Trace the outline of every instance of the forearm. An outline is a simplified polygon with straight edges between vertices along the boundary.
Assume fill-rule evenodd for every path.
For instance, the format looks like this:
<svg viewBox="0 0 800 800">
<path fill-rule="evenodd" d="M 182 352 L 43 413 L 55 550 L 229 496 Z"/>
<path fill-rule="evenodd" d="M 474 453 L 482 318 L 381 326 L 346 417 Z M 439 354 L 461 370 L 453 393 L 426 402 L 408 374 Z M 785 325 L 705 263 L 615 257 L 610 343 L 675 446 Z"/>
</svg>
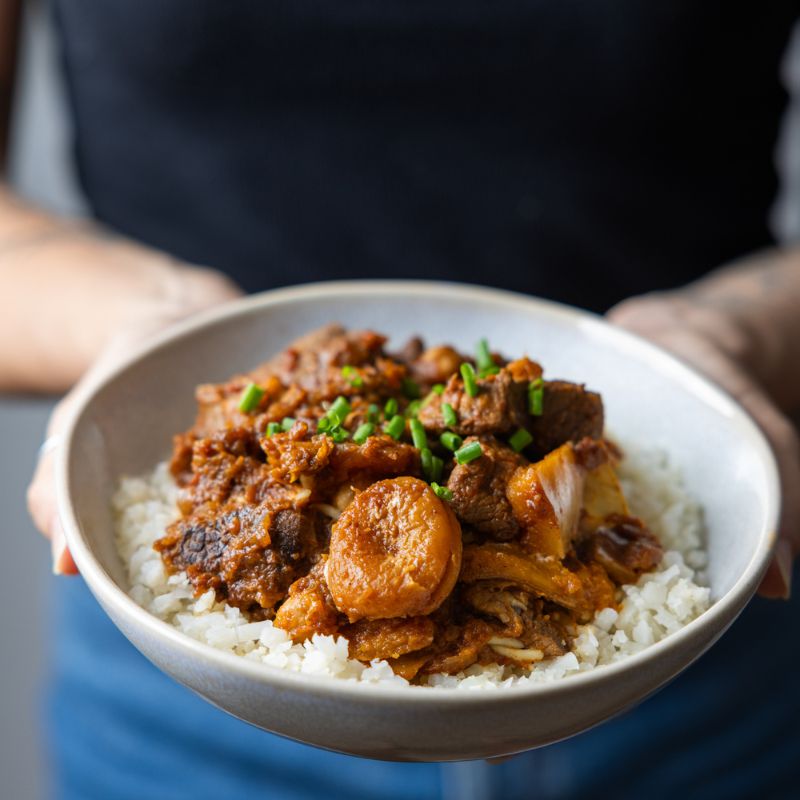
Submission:
<svg viewBox="0 0 800 800">
<path fill-rule="evenodd" d="M 63 221 L 24 205 L 0 185 L 0 376 L 0 390 L 59 391 L 66 389 L 85 371 L 115 332 L 147 313 L 176 317 L 234 294 L 234 289 L 217 274 L 181 265 L 162 253 L 119 238 L 109 237 L 89 226 Z"/>
</svg>

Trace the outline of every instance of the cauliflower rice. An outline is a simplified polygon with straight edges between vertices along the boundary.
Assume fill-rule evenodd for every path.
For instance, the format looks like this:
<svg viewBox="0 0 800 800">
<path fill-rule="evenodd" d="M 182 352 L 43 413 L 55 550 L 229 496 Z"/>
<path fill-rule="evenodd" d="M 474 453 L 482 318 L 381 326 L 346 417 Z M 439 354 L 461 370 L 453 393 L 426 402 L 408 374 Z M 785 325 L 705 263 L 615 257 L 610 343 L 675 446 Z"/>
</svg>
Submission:
<svg viewBox="0 0 800 800">
<path fill-rule="evenodd" d="M 619 472 L 632 513 L 642 517 L 661 540 L 666 553 L 658 569 L 642 576 L 635 585 L 623 585 L 620 611 L 608 608 L 597 613 L 592 624 L 582 625 L 569 653 L 557 658 L 541 661 L 528 670 L 497 665 L 483 666 L 476 664 L 458 675 L 429 675 L 426 685 L 467 689 L 515 686 L 556 680 L 624 659 L 673 633 L 702 614 L 710 606 L 710 591 L 705 585 L 706 558 L 701 507 L 685 491 L 679 474 L 669 466 L 663 454 L 629 449 Z M 130 597 L 140 606 L 188 636 L 220 650 L 279 669 L 356 682 L 409 685 L 406 680 L 394 674 L 387 662 L 375 660 L 368 666 L 349 658 L 346 638 L 318 635 L 298 646 L 270 621 L 249 622 L 239 609 L 216 601 L 213 589 L 196 598 L 185 572 L 167 575 L 159 553 L 151 547 L 177 515 L 177 489 L 164 462 L 147 475 L 123 478 L 113 500 L 118 550 L 127 568 Z"/>
</svg>

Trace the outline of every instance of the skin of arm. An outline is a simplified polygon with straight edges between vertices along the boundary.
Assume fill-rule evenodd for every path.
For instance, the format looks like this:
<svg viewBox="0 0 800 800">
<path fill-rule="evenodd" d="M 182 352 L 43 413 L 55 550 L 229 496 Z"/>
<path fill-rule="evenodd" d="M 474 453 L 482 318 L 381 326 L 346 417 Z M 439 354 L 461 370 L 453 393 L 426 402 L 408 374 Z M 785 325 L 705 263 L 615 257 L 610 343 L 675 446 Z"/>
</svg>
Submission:
<svg viewBox="0 0 800 800">
<path fill-rule="evenodd" d="M 793 419 L 797 419 L 800 406 L 800 249 L 789 249 L 753 254 L 678 290 L 652 293 L 627 300 L 609 311 L 610 319 L 673 352 L 726 389 L 755 418 L 774 450 L 781 475 L 782 511 L 774 558 L 759 592 L 765 596 L 787 598 L 791 591 L 791 562 L 800 550 L 800 443 Z"/>
</svg>

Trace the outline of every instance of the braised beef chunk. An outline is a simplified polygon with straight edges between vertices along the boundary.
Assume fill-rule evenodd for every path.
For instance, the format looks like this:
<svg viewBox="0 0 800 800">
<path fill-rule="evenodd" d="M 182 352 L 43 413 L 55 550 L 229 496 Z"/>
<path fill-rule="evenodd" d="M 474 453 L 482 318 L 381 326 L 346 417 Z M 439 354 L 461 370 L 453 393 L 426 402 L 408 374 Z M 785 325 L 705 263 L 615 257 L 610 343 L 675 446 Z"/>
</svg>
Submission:
<svg viewBox="0 0 800 800">
<path fill-rule="evenodd" d="M 413 379 L 424 385 L 429 386 L 439 383 L 446 383 L 453 374 L 458 372 L 461 364 L 469 360 L 453 348 L 449 346 L 438 346 L 429 348 L 423 352 L 409 365 Z"/>
<path fill-rule="evenodd" d="M 285 564 L 292 564 L 306 558 L 314 552 L 316 541 L 316 530 L 313 518 L 307 513 L 303 513 L 295 509 L 284 509 L 275 513 L 272 518 L 269 529 L 272 546 Z"/>
<path fill-rule="evenodd" d="M 480 458 L 466 464 L 455 464 L 446 486 L 453 494 L 451 506 L 460 520 L 482 533 L 498 541 L 506 541 L 518 536 L 520 529 L 506 494 L 506 486 L 511 475 L 517 467 L 525 463 L 525 459 L 510 448 L 501 444 L 494 436 L 468 437 L 463 444 L 480 441 L 483 453 Z"/>
<path fill-rule="evenodd" d="M 619 515 L 613 515 L 582 545 L 581 556 L 584 560 L 593 561 L 602 566 L 615 582 L 619 584 L 635 583 L 640 574 L 656 569 L 663 556 L 663 549 L 657 538 L 638 518 Z"/>
<path fill-rule="evenodd" d="M 541 381 L 542 366 L 526 357 L 511 361 L 482 347 L 476 360 L 445 344 L 428 347 L 417 337 L 391 355 L 380 334 L 329 325 L 294 342 L 282 353 L 248 373 L 222 383 L 197 387 L 198 413 L 194 428 L 175 437 L 170 467 L 180 489 L 180 517 L 155 544 L 169 572 L 185 571 L 198 596 L 209 590 L 253 619 L 270 618 L 298 644 L 317 634 L 345 636 L 351 659 L 386 659 L 396 674 L 417 682 L 434 673 L 457 674 L 475 664 L 498 664 L 524 669 L 537 660 L 565 655 L 580 625 L 620 600 L 619 584 L 632 582 L 661 561 L 662 547 L 641 521 L 630 516 L 615 468 L 621 456 L 603 439 L 603 407 L 600 396 L 575 383 L 548 380 L 542 384 L 542 414 L 533 414 L 530 397 Z M 481 447 L 469 463 L 458 463 L 445 430 Z M 261 390 L 255 407 L 241 411 L 242 391 L 252 382 Z M 460 369 L 466 362 L 476 370 L 475 386 L 466 385 Z"/>
<path fill-rule="evenodd" d="M 245 609 L 259 608 L 269 610 L 284 597 L 290 585 L 298 576 L 298 572 L 316 552 L 317 545 L 313 520 L 294 510 L 283 510 L 273 514 L 267 504 L 256 506 L 243 505 L 218 512 L 204 510 L 175 522 L 155 545 L 169 568 L 186 570 L 199 594 L 212 587 L 219 597 L 232 605 Z"/>
<path fill-rule="evenodd" d="M 478 393 L 473 398 L 468 394 L 459 375 L 453 375 L 448 381 L 442 394 L 436 396 L 419 411 L 419 419 L 427 430 L 439 435 L 448 428 L 442 415 L 442 403 L 448 403 L 456 413 L 457 423 L 448 427 L 461 436 L 509 433 L 526 424 L 528 415 L 526 410 L 527 384 L 514 382 L 508 371 L 502 370 L 497 374 L 477 381 Z"/>
<path fill-rule="evenodd" d="M 533 446 L 540 455 L 546 454 L 568 441 L 577 442 L 586 437 L 597 439 L 602 438 L 604 423 L 604 414 L 602 400 L 599 394 L 586 390 L 584 386 L 564 381 L 545 381 L 543 387 L 543 397 L 542 412 L 541 416 L 531 416 L 528 429 L 533 437 Z"/>
</svg>

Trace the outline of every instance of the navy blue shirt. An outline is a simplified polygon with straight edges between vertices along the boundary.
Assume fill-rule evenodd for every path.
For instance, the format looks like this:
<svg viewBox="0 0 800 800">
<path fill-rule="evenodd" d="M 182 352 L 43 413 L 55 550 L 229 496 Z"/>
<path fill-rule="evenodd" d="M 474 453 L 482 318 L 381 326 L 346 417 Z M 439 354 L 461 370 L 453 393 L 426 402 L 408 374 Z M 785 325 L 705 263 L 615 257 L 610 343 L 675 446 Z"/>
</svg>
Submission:
<svg viewBox="0 0 800 800">
<path fill-rule="evenodd" d="M 796 10 L 796 2 L 742 3 L 621 0 L 458 0 L 238 0 L 55 0 L 75 128 L 76 158 L 83 187 L 96 217 L 113 228 L 191 261 L 215 266 L 236 277 L 247 290 L 336 277 L 429 277 L 489 283 L 602 310 L 628 294 L 684 283 L 723 262 L 770 243 L 766 214 L 777 190 L 772 152 L 786 98 L 777 73 Z"/>
</svg>

